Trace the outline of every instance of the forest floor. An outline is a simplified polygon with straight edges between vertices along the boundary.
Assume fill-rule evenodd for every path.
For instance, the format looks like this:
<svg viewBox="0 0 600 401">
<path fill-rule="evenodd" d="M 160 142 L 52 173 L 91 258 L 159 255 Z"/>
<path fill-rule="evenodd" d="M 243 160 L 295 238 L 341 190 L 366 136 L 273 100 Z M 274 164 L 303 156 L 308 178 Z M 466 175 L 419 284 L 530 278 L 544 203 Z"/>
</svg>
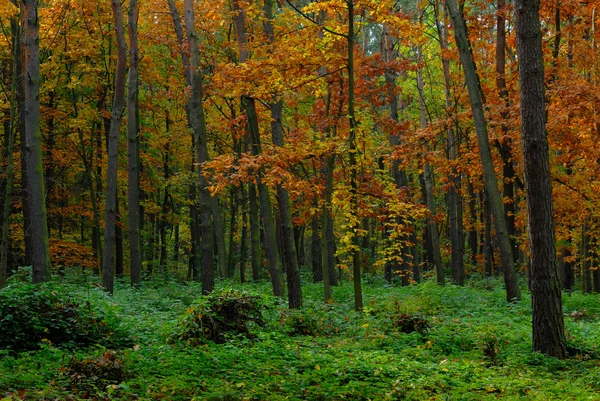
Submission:
<svg viewBox="0 0 600 401">
<path fill-rule="evenodd" d="M 365 276 L 364 285 L 365 308 L 362 315 L 353 311 L 352 285 L 348 282 L 333 288 L 333 302 L 323 306 L 321 284 L 306 284 L 303 288 L 305 307 L 299 312 L 287 312 L 284 303 L 270 296 L 269 282 L 245 284 L 222 281 L 217 283 L 220 288 L 232 287 L 261 295 L 267 307 L 263 312 L 266 325 L 253 327 L 254 338 L 233 336 L 223 343 L 194 346 L 182 341 L 169 341 L 200 292 L 199 284 L 173 281 L 147 281 L 138 289 L 132 289 L 124 282 L 116 284 L 114 297 L 108 297 L 88 279 L 72 275 L 55 284 L 55 291 L 69 294 L 100 309 L 130 333 L 132 346 L 112 352 L 100 346 L 74 350 L 61 349 L 45 342 L 40 350 L 17 353 L 0 350 L 0 400 L 230 400 L 473 400 L 501 399 L 550 400 L 600 400 L 600 295 L 564 294 L 565 318 L 570 357 L 562 361 L 531 352 L 531 305 L 527 294 L 521 303 L 506 304 L 501 283 L 498 279 L 471 279 L 465 288 L 451 285 L 440 287 L 430 282 L 403 288 L 389 285 L 377 278 Z M 119 381 L 109 382 L 95 376 L 73 374 L 74 361 L 91 361 L 123 370 Z"/>
</svg>

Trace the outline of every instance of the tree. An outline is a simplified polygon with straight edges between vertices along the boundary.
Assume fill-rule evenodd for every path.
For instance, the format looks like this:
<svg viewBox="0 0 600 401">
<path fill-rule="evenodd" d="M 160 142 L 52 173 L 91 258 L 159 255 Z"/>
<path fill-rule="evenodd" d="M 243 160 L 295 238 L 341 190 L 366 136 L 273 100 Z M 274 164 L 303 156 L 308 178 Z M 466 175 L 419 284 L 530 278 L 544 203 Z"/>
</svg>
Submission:
<svg viewBox="0 0 600 401">
<path fill-rule="evenodd" d="M 516 22 L 517 52 L 519 60 L 519 70 L 521 101 L 521 129 L 528 217 L 528 225 L 531 259 L 530 285 L 532 297 L 532 306 L 533 350 L 561 359 L 565 358 L 566 351 L 560 282 L 556 255 L 551 181 L 546 128 L 546 108 L 543 53 L 541 28 L 539 20 L 539 8 L 540 4 L 538 0 L 517 0 L 515 10 Z"/>
<path fill-rule="evenodd" d="M 467 28 L 462 12 L 458 7 L 456 0 L 447 0 L 446 4 L 454 26 L 454 33 L 464 72 L 478 141 L 480 157 L 482 165 L 485 190 L 489 200 L 500 251 L 500 255 L 506 289 L 506 297 L 509 302 L 520 300 L 521 296 L 513 261 L 512 251 L 506 227 L 502 204 L 489 143 L 487 125 L 483 107 L 484 101 L 480 81 L 469 40 Z"/>
<path fill-rule="evenodd" d="M 138 35 L 138 24 L 139 8 L 137 0 L 130 0 L 128 15 L 129 61 L 127 108 L 128 178 L 128 213 L 130 261 L 130 279 L 132 285 L 140 285 L 141 279 L 142 259 L 141 261 L 140 226 L 139 216 L 140 204 L 139 167 L 140 163 L 139 138 L 139 93 L 138 70 L 139 58 Z"/>
<path fill-rule="evenodd" d="M 50 260 L 44 177 L 42 165 L 42 137 L 40 129 L 40 70 L 38 0 L 21 0 L 21 22 L 23 31 L 22 72 L 22 79 L 24 98 L 24 109 L 25 151 L 28 201 L 30 210 L 30 226 L 25 229 L 31 232 L 31 259 L 34 283 L 50 280 Z"/>
<path fill-rule="evenodd" d="M 124 109 L 127 63 L 127 48 L 125 40 L 123 15 L 120 0 L 112 0 L 113 21 L 116 38 L 117 50 L 117 61 L 115 73 L 115 86 L 108 139 L 108 159 L 106 191 L 104 245 L 102 268 L 102 285 L 106 292 L 112 295 L 114 288 L 114 272 L 116 260 L 115 256 L 116 238 L 117 204 L 117 192 L 118 178 L 117 174 L 118 164 L 118 146 L 121 123 Z"/>
</svg>

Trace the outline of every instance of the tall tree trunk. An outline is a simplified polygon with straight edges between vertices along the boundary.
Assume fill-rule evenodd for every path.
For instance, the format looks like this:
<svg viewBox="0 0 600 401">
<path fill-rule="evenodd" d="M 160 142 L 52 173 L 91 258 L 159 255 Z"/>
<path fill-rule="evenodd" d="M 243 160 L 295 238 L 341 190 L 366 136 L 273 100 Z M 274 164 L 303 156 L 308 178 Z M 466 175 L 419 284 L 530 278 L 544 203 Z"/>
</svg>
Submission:
<svg viewBox="0 0 600 401">
<path fill-rule="evenodd" d="M 392 274 L 401 271 L 403 278 L 410 272 L 412 264 L 413 278 L 418 277 L 419 266 L 411 255 L 416 251 L 416 237 L 415 230 L 411 230 L 410 234 L 406 233 L 401 238 L 402 242 L 400 252 L 400 256 L 402 260 L 401 264 L 396 261 L 386 264 L 386 275 L 387 279 L 391 280 Z M 390 101 L 389 108 L 389 115 L 391 120 L 395 123 L 399 123 L 399 104 L 396 83 L 396 75 L 392 69 L 388 69 L 385 74 L 386 84 L 390 87 L 389 94 Z M 400 168 L 400 160 L 394 159 L 391 166 L 391 174 L 397 188 L 409 201 L 411 197 L 407 174 L 405 170 Z M 395 44 L 388 27 L 384 24 L 382 34 L 382 51 L 384 59 L 388 64 L 397 58 L 397 52 L 395 49 Z M 394 132 L 390 134 L 389 141 L 392 149 L 400 145 L 400 133 Z M 408 219 L 398 218 L 397 224 L 415 225 Z"/>
<path fill-rule="evenodd" d="M 259 195 L 259 202 L 262 219 L 265 238 L 265 245 L 274 296 L 283 296 L 283 290 L 281 266 L 278 249 L 274 218 L 270 198 L 270 192 L 268 187 L 263 182 L 263 168 L 259 168 L 255 177 Z M 251 143 L 251 148 L 253 156 L 257 156 L 262 153 L 258 117 L 254 98 L 247 94 L 242 96 L 241 101 L 242 108 L 246 115 L 247 123 L 247 128 Z M 246 12 L 240 5 L 239 0 L 232 1 L 232 8 L 234 12 L 234 22 L 238 44 L 239 52 L 239 60 L 242 64 L 247 61 L 248 56 L 246 32 Z"/>
<path fill-rule="evenodd" d="M 544 69 L 541 28 L 539 18 L 539 0 L 516 0 L 515 6 L 517 47 L 519 70 L 521 101 L 521 125 L 525 180 L 531 259 L 531 277 L 533 345 L 533 350 L 561 359 L 566 357 L 566 346 L 560 282 L 557 266 L 551 180 L 546 129 L 546 114 Z"/>
<path fill-rule="evenodd" d="M 13 161 L 14 141 L 17 122 L 17 92 L 18 66 L 17 59 L 19 55 L 19 42 L 18 37 L 19 33 L 17 20 L 14 17 L 11 21 L 11 26 L 13 41 L 13 53 L 10 98 L 10 112 L 9 121 L 3 125 L 7 131 L 5 136 L 6 140 L 6 145 L 5 152 L 7 157 L 6 168 L 6 182 L 2 196 L 2 231 L 0 255 L 0 289 L 5 287 L 7 279 L 9 246 L 9 234 L 8 236 L 12 195 L 12 190 L 14 174 L 13 169 Z"/>
<path fill-rule="evenodd" d="M 464 234 L 462 228 L 462 202 L 458 194 L 458 191 L 461 185 L 461 178 L 454 164 L 458 157 L 458 140 L 453 126 L 449 125 L 446 130 L 447 135 L 446 140 L 448 151 L 448 158 L 453 163 L 451 171 L 448 178 L 450 185 L 447 202 L 450 234 L 451 250 L 451 269 L 453 282 L 457 285 L 464 285 Z M 445 21 L 441 21 L 439 17 L 439 4 L 436 0 L 435 5 L 435 14 L 441 53 L 444 54 L 448 49 L 448 36 L 447 25 Z M 442 57 L 442 63 L 444 79 L 445 97 L 445 102 L 446 110 L 451 110 L 452 104 L 450 69 L 450 60 L 446 57 Z"/>
<path fill-rule="evenodd" d="M 131 285 L 136 286 L 141 283 L 141 273 L 142 265 L 140 235 L 140 177 L 139 170 L 140 160 L 139 137 L 139 89 L 138 66 L 139 59 L 138 36 L 138 23 L 139 9 L 138 0 L 130 0 L 128 15 L 129 59 L 127 109 L 128 179 L 128 224 L 130 259 L 130 279 Z"/>
<path fill-rule="evenodd" d="M 196 156 L 199 164 L 198 168 L 200 208 L 199 213 L 201 237 L 200 249 L 201 259 L 202 293 L 207 294 L 214 290 L 214 261 L 213 257 L 214 239 L 213 223 L 219 220 L 220 216 L 214 214 L 214 204 L 208 189 L 208 183 L 203 174 L 203 164 L 209 160 L 204 111 L 202 103 L 203 95 L 202 76 L 200 68 L 200 57 L 197 34 L 195 28 L 194 0 L 184 0 L 185 16 L 184 20 L 187 33 L 187 42 L 189 49 L 189 66 L 190 72 L 189 76 L 192 92 L 188 102 L 190 126 L 194 132 L 196 149 Z M 223 240 L 219 237 L 217 241 Z"/>
<path fill-rule="evenodd" d="M 24 105 L 25 151 L 28 199 L 31 223 L 26 229 L 31 233 L 31 260 L 33 275 L 33 282 L 36 283 L 50 280 L 50 260 L 45 191 L 42 161 L 42 137 L 40 129 L 40 87 L 39 34 L 38 0 L 21 0 L 21 21 L 23 32 L 23 48 L 22 57 Z"/>
<path fill-rule="evenodd" d="M 362 311 L 363 306 L 363 302 L 361 278 L 361 262 L 360 239 L 358 234 L 360 229 L 360 222 L 358 210 L 358 171 L 357 156 L 358 150 L 356 141 L 357 131 L 357 124 L 355 112 L 354 48 L 355 44 L 354 0 L 347 0 L 348 14 L 347 54 L 348 90 L 348 108 L 349 134 L 348 145 L 350 177 L 350 218 L 353 220 L 350 226 L 352 239 L 351 246 L 354 294 L 355 308 L 356 311 Z"/>
<path fill-rule="evenodd" d="M 286 188 L 279 182 L 276 187 L 279 217 L 282 241 L 281 246 L 282 252 L 283 268 L 286 273 L 287 279 L 288 303 L 290 309 L 302 307 L 302 295 L 297 252 L 294 239 L 294 230 L 290 210 L 289 194 Z M 284 142 L 282 121 L 283 107 L 283 101 L 276 98 L 278 94 L 273 94 L 273 101 L 269 104 L 271 111 L 271 129 L 272 141 L 275 146 L 279 148 L 283 148 Z M 265 0 L 263 9 L 265 14 L 264 31 L 268 40 L 272 43 L 274 38 L 273 17 L 273 4 L 274 0 Z"/>
<path fill-rule="evenodd" d="M 515 235 L 516 231 L 515 224 L 515 207 L 514 190 L 515 174 L 512 151 L 512 141 L 509 136 L 509 129 L 507 121 L 509 116 L 509 95 L 506 80 L 505 66 L 506 62 L 506 39 L 505 18 L 504 16 L 506 4 L 506 0 L 498 0 L 497 5 L 496 54 L 496 83 L 498 92 L 500 97 L 503 102 L 501 114 L 502 120 L 501 128 L 504 139 L 497 144 L 503 161 L 503 198 L 508 200 L 504 205 L 504 210 L 506 222 L 507 230 L 513 254 L 513 259 L 516 264 L 518 257 L 518 249 Z"/>
<path fill-rule="evenodd" d="M 115 76 L 115 88 L 108 140 L 108 156 L 107 179 L 105 206 L 105 224 L 102 271 L 102 285 L 109 294 L 113 294 L 114 282 L 115 256 L 117 207 L 117 184 L 118 150 L 119 135 L 124 107 L 125 91 L 127 50 L 124 31 L 122 8 L 119 0 L 112 0 L 113 22 L 116 36 L 117 50 L 117 60 Z"/>
<path fill-rule="evenodd" d="M 430 213 L 430 215 L 427 220 L 427 224 L 429 229 L 429 235 L 430 245 L 433 252 L 433 262 L 435 267 L 437 282 L 441 285 L 445 285 L 445 274 L 441 256 L 439 230 L 435 220 L 436 210 L 435 201 L 433 191 L 434 180 L 433 173 L 433 169 L 430 164 L 426 162 L 423 167 L 423 178 L 425 186 L 426 203 Z M 420 120 L 421 124 L 421 129 L 427 129 L 427 118 L 424 94 L 424 82 L 422 72 L 422 67 L 419 67 L 417 74 L 417 85 L 419 92 Z M 422 46 L 419 46 L 417 51 L 418 53 L 418 64 L 422 65 Z M 419 19 L 422 25 L 422 9 L 419 12 Z M 429 151 L 427 145 L 425 151 Z"/>
<path fill-rule="evenodd" d="M 482 164 L 485 189 L 489 197 L 500 253 L 500 257 L 503 270 L 506 289 L 506 297 L 509 302 L 522 299 L 514 266 L 511 246 L 504 217 L 503 205 L 499 190 L 490 148 L 486 121 L 483 106 L 484 101 L 480 82 L 468 37 L 467 27 L 462 12 L 458 8 L 456 0 L 447 0 L 446 4 L 454 26 L 454 33 L 464 72 L 474 121 L 475 129 L 477 133 L 480 156 Z"/>
</svg>

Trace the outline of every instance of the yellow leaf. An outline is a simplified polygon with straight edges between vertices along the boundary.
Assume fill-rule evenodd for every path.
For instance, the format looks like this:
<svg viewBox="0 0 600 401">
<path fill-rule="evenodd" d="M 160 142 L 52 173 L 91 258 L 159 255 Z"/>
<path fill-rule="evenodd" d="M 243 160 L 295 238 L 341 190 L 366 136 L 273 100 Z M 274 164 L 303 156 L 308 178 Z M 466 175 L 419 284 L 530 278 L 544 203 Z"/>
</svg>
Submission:
<svg viewBox="0 0 600 401">
<path fill-rule="evenodd" d="M 316 370 L 320 370 L 321 369 L 319 365 L 315 365 L 314 369 Z"/>
</svg>

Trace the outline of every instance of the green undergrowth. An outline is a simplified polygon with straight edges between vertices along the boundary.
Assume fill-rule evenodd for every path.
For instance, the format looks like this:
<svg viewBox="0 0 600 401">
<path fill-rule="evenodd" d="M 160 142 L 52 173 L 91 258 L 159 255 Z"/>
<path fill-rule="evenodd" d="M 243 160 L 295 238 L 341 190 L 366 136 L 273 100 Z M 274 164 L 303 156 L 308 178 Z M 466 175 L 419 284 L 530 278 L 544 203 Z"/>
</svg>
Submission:
<svg viewBox="0 0 600 401">
<path fill-rule="evenodd" d="M 304 308 L 294 311 L 287 310 L 283 301 L 270 295 L 269 282 L 242 284 L 226 281 L 218 282 L 219 292 L 212 297 L 199 297 L 201 289 L 198 283 L 152 280 L 133 290 L 124 282 L 117 282 L 114 297 L 108 297 L 94 285 L 92 278 L 66 277 L 59 283 L 51 284 L 55 291 L 76 298 L 116 320 L 130 335 L 131 343 L 109 351 L 104 343 L 76 348 L 61 348 L 43 341 L 38 350 L 19 352 L 0 351 L 0 400 L 270 400 L 522 400 L 600 400 L 600 297 L 576 292 L 563 296 L 570 358 L 561 361 L 531 352 L 531 308 L 528 296 L 521 303 L 507 304 L 499 280 L 473 279 L 464 288 L 451 285 L 440 287 L 433 282 L 403 288 L 390 285 L 374 277 L 365 277 L 364 313 L 354 313 L 352 287 L 349 282 L 333 288 L 333 303 L 322 304 L 322 288 L 319 284 L 303 283 Z M 251 316 L 248 327 L 230 320 L 219 321 L 224 306 Z M 208 337 L 200 338 L 207 323 L 211 323 Z M 260 308 L 260 316 L 253 313 L 255 305 Z M 20 292 L 24 284 L 12 284 Z M 231 300 L 243 296 L 241 304 Z"/>
</svg>

